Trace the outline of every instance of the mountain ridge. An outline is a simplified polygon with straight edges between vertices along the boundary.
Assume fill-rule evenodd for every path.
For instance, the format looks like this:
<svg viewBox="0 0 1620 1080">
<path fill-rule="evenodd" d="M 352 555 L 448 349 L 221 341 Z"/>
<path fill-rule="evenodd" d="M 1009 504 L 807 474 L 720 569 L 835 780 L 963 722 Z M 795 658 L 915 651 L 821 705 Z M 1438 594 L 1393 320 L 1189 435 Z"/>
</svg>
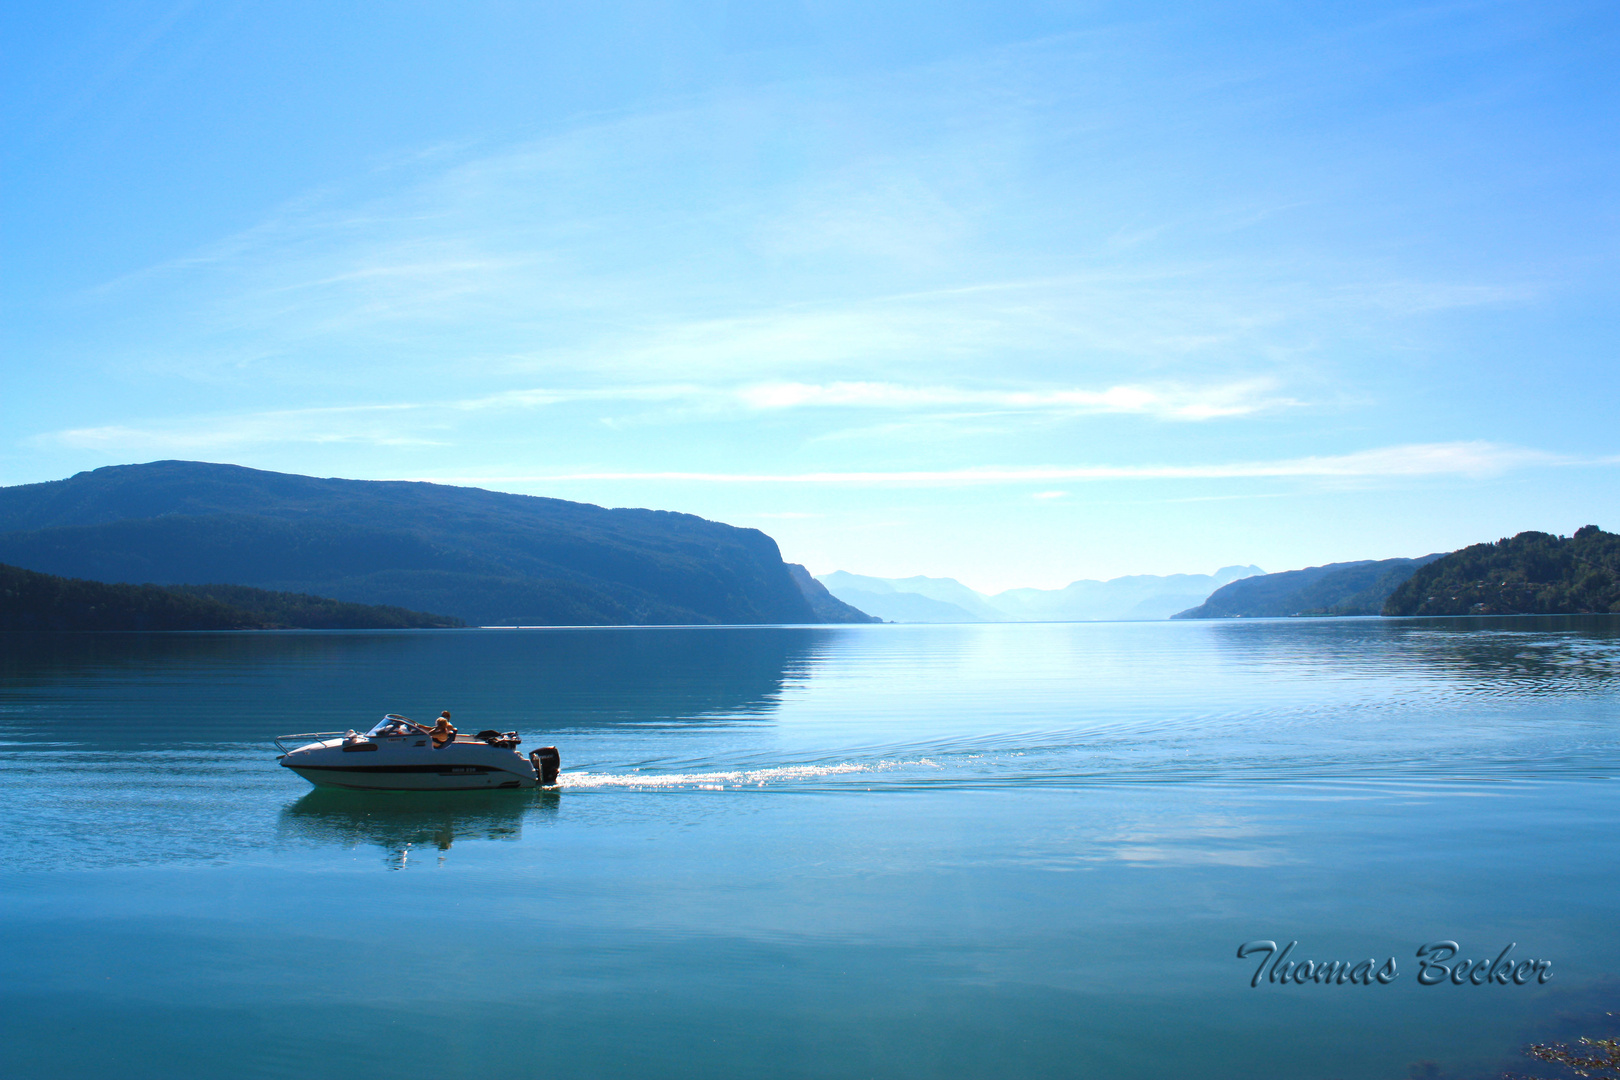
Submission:
<svg viewBox="0 0 1620 1080">
<path fill-rule="evenodd" d="M 788 563 L 788 570 L 818 617 L 828 622 L 881 623 L 883 619 L 869 614 L 857 607 L 839 600 L 801 564 Z"/>
<path fill-rule="evenodd" d="M 783 561 L 774 540 L 762 532 L 668 511 L 603 507 L 555 499 L 417 482 L 317 478 L 204 462 L 164 461 L 101 468 L 59 481 L 0 488 L 0 561 L 58 575 L 118 583 L 197 584 L 223 581 L 273 590 L 314 594 L 346 601 L 440 611 L 480 625 L 802 623 L 823 621 Z"/>
<path fill-rule="evenodd" d="M 1199 605 L 1170 616 L 1176 619 L 1243 618 L 1283 617 L 1301 615 L 1378 615 L 1392 592 L 1424 564 L 1443 557 L 1440 552 L 1421 557 L 1347 561 L 1247 578 L 1223 586 Z"/>
</svg>

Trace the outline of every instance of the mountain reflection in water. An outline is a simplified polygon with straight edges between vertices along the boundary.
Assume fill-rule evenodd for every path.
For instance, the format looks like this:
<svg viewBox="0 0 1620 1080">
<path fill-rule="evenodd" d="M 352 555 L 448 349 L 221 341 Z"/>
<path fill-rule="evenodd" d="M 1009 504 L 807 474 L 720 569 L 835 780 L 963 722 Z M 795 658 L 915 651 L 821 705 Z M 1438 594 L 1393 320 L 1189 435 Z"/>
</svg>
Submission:
<svg viewBox="0 0 1620 1080">
<path fill-rule="evenodd" d="M 529 747 L 555 741 L 549 733 L 588 727 L 679 725 L 761 719 L 774 711 L 786 684 L 807 678 L 832 631 L 796 627 L 608 628 L 529 630 L 266 632 L 175 634 L 0 634 L 0 686 L 19 711 L 0 717 L 0 736 L 121 750 L 152 749 L 177 742 L 257 742 L 281 733 L 369 728 L 386 711 L 427 718 L 450 708 L 461 730 L 521 730 Z M 50 717 L 48 725 L 26 724 L 28 716 Z"/>
<path fill-rule="evenodd" d="M 1473 695 L 1498 693 L 1557 694 L 1599 689 L 1620 672 L 1615 646 L 1620 639 L 1620 621 L 1606 615 L 1463 618 L 1228 620 L 1205 623 L 1218 649 L 1229 662 L 1316 670 L 1341 678 L 1384 679 L 1392 669 L 1404 669 L 1421 678 L 1440 679 Z"/>
</svg>

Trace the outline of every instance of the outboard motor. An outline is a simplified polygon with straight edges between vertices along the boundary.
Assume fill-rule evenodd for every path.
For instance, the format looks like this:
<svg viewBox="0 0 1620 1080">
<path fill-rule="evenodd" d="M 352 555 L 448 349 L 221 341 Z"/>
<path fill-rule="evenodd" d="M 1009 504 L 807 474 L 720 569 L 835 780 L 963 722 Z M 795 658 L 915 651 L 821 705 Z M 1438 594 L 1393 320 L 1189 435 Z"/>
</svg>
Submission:
<svg viewBox="0 0 1620 1080">
<path fill-rule="evenodd" d="M 560 754 L 556 747 L 540 747 L 531 752 L 529 757 L 539 783 L 543 785 L 555 785 L 560 768 Z"/>
</svg>

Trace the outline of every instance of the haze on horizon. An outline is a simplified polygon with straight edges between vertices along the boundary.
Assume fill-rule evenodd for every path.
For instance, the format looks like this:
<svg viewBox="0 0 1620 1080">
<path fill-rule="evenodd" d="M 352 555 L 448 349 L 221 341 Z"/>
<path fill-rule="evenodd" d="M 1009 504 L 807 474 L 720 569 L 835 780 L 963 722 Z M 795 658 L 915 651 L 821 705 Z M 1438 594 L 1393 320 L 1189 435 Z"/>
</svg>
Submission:
<svg viewBox="0 0 1620 1080">
<path fill-rule="evenodd" d="M 1270 572 L 1335 561 L 1421 555 L 1521 531 L 1619 526 L 1616 376 L 1620 11 L 1601 2 L 1404 5 L 645 3 L 563 10 L 502 4 L 333 6 L 299 2 L 219 6 L 81 3 L 7 8 L 0 320 L 0 484 L 35 483 L 110 464 L 183 457 L 322 476 L 427 479 L 599 503 L 679 510 L 767 531 L 814 572 L 954 577 L 981 591 L 1258 564 Z"/>
</svg>

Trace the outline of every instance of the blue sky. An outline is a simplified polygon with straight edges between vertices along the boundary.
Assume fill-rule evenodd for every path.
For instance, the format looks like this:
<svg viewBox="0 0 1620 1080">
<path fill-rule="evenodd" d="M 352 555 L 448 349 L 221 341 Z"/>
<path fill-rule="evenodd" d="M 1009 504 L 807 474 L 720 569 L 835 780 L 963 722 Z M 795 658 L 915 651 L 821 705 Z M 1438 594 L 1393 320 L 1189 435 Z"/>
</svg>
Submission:
<svg viewBox="0 0 1620 1080">
<path fill-rule="evenodd" d="M 323 3 L 10 4 L 5 7 L 0 484 L 54 479 L 106 464 L 184 457 L 319 475 L 442 480 L 599 503 L 683 510 L 765 530 L 814 571 L 953 576 L 984 590 L 1254 562 L 1271 571 L 1342 559 L 1424 554 L 1531 528 L 1568 532 L 1589 521 L 1620 530 L 1617 240 L 1620 236 L 1620 13 L 1611 3 L 1289 4 L 685 4 Z"/>
</svg>

